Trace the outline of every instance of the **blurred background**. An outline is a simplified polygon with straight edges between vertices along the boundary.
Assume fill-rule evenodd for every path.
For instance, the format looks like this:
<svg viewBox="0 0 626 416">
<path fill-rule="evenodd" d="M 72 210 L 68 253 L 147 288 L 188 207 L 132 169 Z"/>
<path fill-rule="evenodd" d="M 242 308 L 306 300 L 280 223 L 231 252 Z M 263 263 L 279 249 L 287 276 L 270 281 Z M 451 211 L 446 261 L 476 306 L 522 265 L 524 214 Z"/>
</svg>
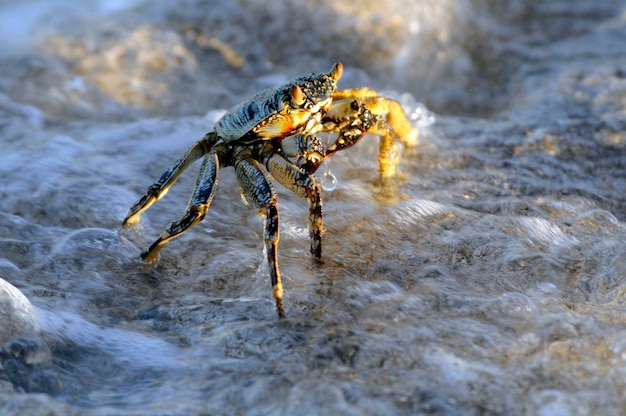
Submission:
<svg viewBox="0 0 626 416">
<path fill-rule="evenodd" d="M 546 45 L 593 31 L 604 21 L 619 15 L 622 3 L 611 0 L 592 5 L 585 1 L 564 2 L 554 1 L 539 5 L 523 0 L 496 1 L 486 0 L 446 0 L 435 2 L 394 0 L 381 5 L 377 2 L 291 1 L 276 3 L 260 1 L 185 1 L 174 4 L 156 1 L 57 1 L 47 2 L 28 1 L 2 4 L 2 91 L 19 101 L 36 104 L 49 114 L 60 117 L 107 116 L 126 114 L 129 107 L 164 115 L 197 114 L 204 109 L 230 107 L 260 88 L 270 86 L 298 74 L 324 70 L 340 59 L 348 69 L 344 87 L 364 85 L 410 93 L 435 111 L 456 114 L 488 115 L 508 105 L 516 95 L 512 87 L 522 67 L 538 59 L 537 50 Z"/>
</svg>

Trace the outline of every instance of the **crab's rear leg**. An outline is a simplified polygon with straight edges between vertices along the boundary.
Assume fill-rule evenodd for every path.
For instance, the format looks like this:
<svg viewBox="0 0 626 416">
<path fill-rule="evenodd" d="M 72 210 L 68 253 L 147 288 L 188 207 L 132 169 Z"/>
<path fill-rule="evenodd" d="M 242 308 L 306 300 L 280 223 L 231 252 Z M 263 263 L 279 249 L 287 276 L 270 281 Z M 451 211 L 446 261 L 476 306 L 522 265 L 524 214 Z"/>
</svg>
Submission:
<svg viewBox="0 0 626 416">
<path fill-rule="evenodd" d="M 283 290 L 277 255 L 279 239 L 279 219 L 278 206 L 275 192 L 268 176 L 258 161 L 253 158 L 249 148 L 243 146 L 235 157 L 235 169 L 240 188 L 247 202 L 257 213 L 265 218 L 264 240 L 267 254 L 270 276 L 278 314 L 281 318 L 285 316 L 283 298 Z"/>
<path fill-rule="evenodd" d="M 218 153 L 214 150 L 208 154 L 203 162 L 198 175 L 193 193 L 185 213 L 182 218 L 171 223 L 161 234 L 155 242 L 151 245 L 147 251 L 142 254 L 142 258 L 148 262 L 153 263 L 158 259 L 158 252 L 167 242 L 181 234 L 202 220 L 206 215 L 214 195 L 219 176 L 219 172 L 220 166 Z"/>
<path fill-rule="evenodd" d="M 155 202 L 165 196 L 170 187 L 178 178 L 183 171 L 192 164 L 208 153 L 217 140 L 215 133 L 211 132 L 197 142 L 165 172 L 161 176 L 155 183 L 148 188 L 145 195 L 136 203 L 132 206 L 123 222 L 123 226 L 127 227 L 138 222 L 141 214 L 145 211 Z"/>
</svg>

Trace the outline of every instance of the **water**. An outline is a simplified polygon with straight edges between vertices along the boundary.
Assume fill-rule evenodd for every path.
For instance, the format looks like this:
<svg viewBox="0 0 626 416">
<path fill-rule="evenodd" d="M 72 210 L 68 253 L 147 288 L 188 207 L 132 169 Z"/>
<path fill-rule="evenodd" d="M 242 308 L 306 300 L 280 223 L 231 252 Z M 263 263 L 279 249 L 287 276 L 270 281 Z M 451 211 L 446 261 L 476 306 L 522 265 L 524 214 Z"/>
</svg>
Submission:
<svg viewBox="0 0 626 416">
<path fill-rule="evenodd" d="M 541 5 L 528 1 L 491 2 L 484 0 L 422 2 L 396 1 L 381 11 L 376 2 L 292 2 L 186 2 L 183 7 L 165 2 L 27 2 L 2 6 L 0 57 L 0 256 L 0 414 L 178 415 L 197 414 L 529 414 L 546 415 L 621 414 L 626 408 L 626 353 L 625 138 L 626 10 L 621 2 L 554 1 Z M 326 175 L 324 257 L 319 263 L 308 255 L 307 204 L 277 185 L 281 218 L 280 264 L 284 279 L 287 320 L 277 320 L 264 258 L 262 220 L 241 203 L 232 168 L 224 170 L 207 220 L 166 246 L 156 267 L 146 267 L 138 255 L 170 221 L 181 216 L 192 188 L 197 166 L 179 180 L 166 197 L 145 214 L 140 228 L 120 234 L 120 225 L 128 209 L 171 162 L 212 126 L 228 107 L 263 88 L 304 72 L 327 71 L 337 59 L 346 65 L 342 87 L 370 85 L 401 101 L 421 136 L 416 147 L 403 150 L 399 176 L 390 196 L 377 183 L 377 144 L 374 136 L 335 157 L 318 172 Z"/>
</svg>

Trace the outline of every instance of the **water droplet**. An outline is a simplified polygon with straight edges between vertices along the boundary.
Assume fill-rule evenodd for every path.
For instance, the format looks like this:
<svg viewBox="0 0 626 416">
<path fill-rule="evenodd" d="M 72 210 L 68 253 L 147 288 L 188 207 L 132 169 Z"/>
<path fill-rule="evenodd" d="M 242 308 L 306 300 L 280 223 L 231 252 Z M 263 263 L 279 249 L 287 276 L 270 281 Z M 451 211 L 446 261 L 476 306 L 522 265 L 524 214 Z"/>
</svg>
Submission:
<svg viewBox="0 0 626 416">
<path fill-rule="evenodd" d="M 323 191 L 331 192 L 335 190 L 337 186 L 337 179 L 333 173 L 328 170 L 324 172 L 321 183 Z"/>
<path fill-rule="evenodd" d="M 331 171 L 331 162 L 329 158 L 323 161 L 324 171 L 321 181 L 321 185 L 323 190 L 329 192 L 334 191 L 337 187 L 338 182 L 336 177 Z M 329 137 L 326 137 L 326 145 L 328 146 Z"/>
</svg>

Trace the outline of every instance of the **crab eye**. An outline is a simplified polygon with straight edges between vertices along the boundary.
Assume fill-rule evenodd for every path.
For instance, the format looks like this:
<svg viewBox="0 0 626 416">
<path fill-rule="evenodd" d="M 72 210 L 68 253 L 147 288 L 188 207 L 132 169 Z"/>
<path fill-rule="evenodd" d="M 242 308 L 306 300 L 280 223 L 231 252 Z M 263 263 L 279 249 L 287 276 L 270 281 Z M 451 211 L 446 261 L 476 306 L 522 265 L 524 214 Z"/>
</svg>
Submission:
<svg viewBox="0 0 626 416">
<path fill-rule="evenodd" d="M 336 62 L 330 72 L 329 76 L 336 82 L 342 77 L 344 71 L 344 67 L 343 66 L 340 62 Z"/>
<path fill-rule="evenodd" d="M 291 90 L 291 104 L 295 107 L 300 107 L 305 103 L 306 99 L 306 98 L 303 91 L 302 90 L 298 85 L 294 85 Z"/>
</svg>

